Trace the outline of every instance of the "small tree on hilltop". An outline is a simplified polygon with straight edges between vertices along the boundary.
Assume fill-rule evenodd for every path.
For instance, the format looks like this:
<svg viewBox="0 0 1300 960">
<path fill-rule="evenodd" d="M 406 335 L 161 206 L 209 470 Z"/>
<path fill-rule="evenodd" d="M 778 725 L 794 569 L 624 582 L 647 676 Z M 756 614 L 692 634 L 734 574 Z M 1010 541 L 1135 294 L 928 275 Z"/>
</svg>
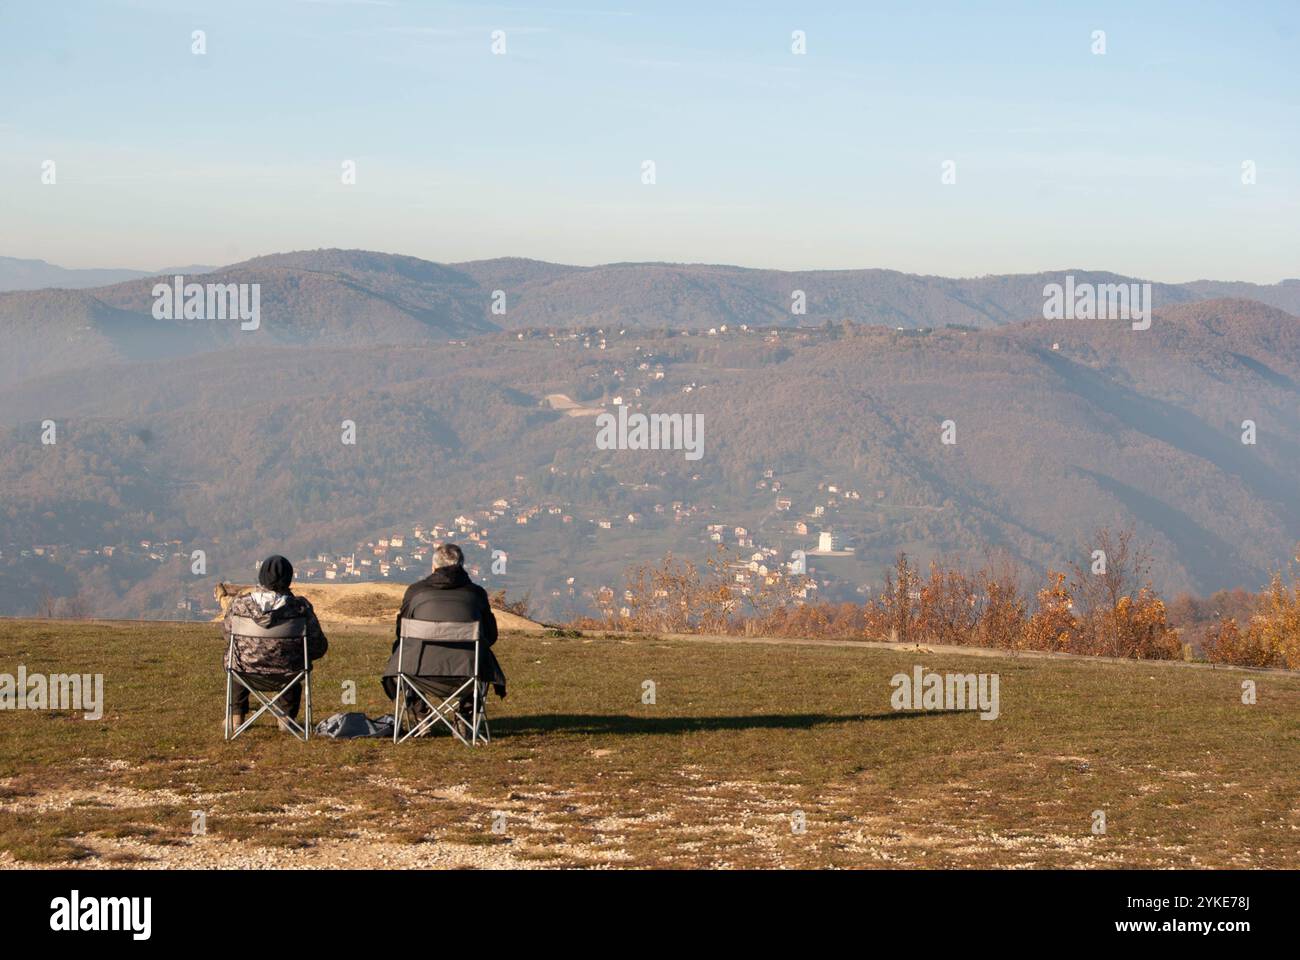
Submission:
<svg viewBox="0 0 1300 960">
<path fill-rule="evenodd" d="M 1069 651 L 1075 646 L 1079 628 L 1079 623 L 1074 613 L 1074 602 L 1064 573 L 1048 570 L 1048 584 L 1037 593 L 1037 608 L 1027 624 L 1024 637 L 1025 649 L 1045 651 Z"/>
<path fill-rule="evenodd" d="M 890 630 L 890 639 L 895 642 L 906 643 L 911 642 L 913 621 L 912 594 L 916 589 L 917 575 L 904 552 L 900 552 L 897 557 L 894 572 L 886 574 L 885 589 L 881 600 L 886 612 Z"/>
<path fill-rule="evenodd" d="M 1128 528 L 1115 532 L 1101 527 L 1094 533 L 1091 544 L 1085 548 L 1090 559 L 1086 568 L 1078 562 L 1071 563 L 1072 576 L 1071 589 L 1078 601 L 1079 619 L 1078 648 L 1074 652 L 1108 656 L 1144 659 L 1167 659 L 1181 656 L 1181 646 L 1176 633 L 1169 624 L 1165 606 L 1150 584 L 1151 556 L 1146 546 L 1134 541 L 1134 529 Z"/>
</svg>

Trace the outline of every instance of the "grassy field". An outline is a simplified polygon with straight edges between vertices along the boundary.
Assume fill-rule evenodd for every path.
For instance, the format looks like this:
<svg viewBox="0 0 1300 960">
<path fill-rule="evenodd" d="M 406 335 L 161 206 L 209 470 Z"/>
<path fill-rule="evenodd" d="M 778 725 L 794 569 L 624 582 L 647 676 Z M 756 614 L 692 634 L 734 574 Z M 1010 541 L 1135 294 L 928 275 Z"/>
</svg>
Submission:
<svg viewBox="0 0 1300 960">
<path fill-rule="evenodd" d="M 103 673 L 106 705 L 100 721 L 65 712 L 0 712 L 0 865 L 163 866 L 1016 867 L 1300 867 L 1300 676 L 1175 665 L 996 658 L 834 646 L 506 634 L 495 648 L 511 681 L 508 701 L 491 700 L 494 743 L 472 750 L 444 736 L 394 746 L 390 741 L 296 742 L 266 719 L 234 744 L 222 742 L 223 675 L 219 629 L 207 624 L 82 624 L 0 621 L 0 673 Z M 389 650 L 386 635 L 337 631 L 313 681 L 317 720 L 342 708 L 389 713 L 376 678 Z M 1001 716 L 891 710 L 889 678 L 918 664 L 942 672 L 999 674 Z M 357 706 L 339 704 L 344 680 L 357 683 Z M 1258 703 L 1241 703 L 1245 678 L 1257 683 Z M 641 703 L 645 680 L 655 683 L 656 704 Z M 1105 811 L 1106 832 L 1092 832 L 1097 810 Z M 195 811 L 202 812 L 206 833 L 194 834 Z"/>
</svg>

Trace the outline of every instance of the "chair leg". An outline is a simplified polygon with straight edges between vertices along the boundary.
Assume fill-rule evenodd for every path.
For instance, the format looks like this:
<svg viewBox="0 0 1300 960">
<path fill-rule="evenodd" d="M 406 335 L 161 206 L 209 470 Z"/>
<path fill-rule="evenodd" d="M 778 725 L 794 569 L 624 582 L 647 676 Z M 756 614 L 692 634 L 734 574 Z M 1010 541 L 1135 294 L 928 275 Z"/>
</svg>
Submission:
<svg viewBox="0 0 1300 960">
<path fill-rule="evenodd" d="M 272 716 L 280 720 L 295 738 L 305 741 L 309 740 L 310 714 L 310 694 L 309 677 L 305 672 L 292 680 L 285 688 L 281 689 L 268 699 L 262 691 L 249 686 L 241 680 L 241 684 L 260 705 L 254 711 L 250 700 L 249 712 L 241 725 L 235 727 L 230 719 L 229 708 L 233 686 L 233 673 L 228 672 L 228 696 L 227 725 L 231 732 L 228 739 L 235 739 L 258 719 L 264 712 L 270 712 Z M 307 727 L 303 727 L 295 720 L 290 719 L 279 701 L 295 683 L 302 683 L 304 687 L 303 695 L 307 701 Z"/>
<path fill-rule="evenodd" d="M 460 729 L 462 725 L 468 727 L 463 721 L 456 707 L 452 705 L 464 691 L 463 687 L 442 699 L 436 704 L 427 698 L 421 690 L 410 681 L 405 681 L 405 686 L 419 697 L 428 711 L 427 715 L 420 720 L 412 722 L 406 734 L 398 739 L 399 743 L 416 736 L 423 735 L 438 723 L 442 723 L 456 739 L 468 746 L 471 742 Z"/>
<path fill-rule="evenodd" d="M 474 706 L 472 718 L 473 727 L 472 732 L 472 744 L 476 745 L 480 742 L 490 743 L 490 734 L 487 718 L 487 686 L 476 683 L 475 688 Z"/>
<path fill-rule="evenodd" d="M 446 726 L 450 733 L 467 746 L 474 746 L 480 739 L 487 743 L 490 737 L 486 731 L 486 695 L 468 682 L 436 705 L 423 695 L 421 691 L 399 673 L 395 681 L 393 742 L 397 744 L 432 729 L 439 722 Z M 403 724 L 408 721 L 407 699 L 402 694 L 408 689 L 415 692 L 429 710 L 428 715 L 418 721 L 410 719 L 408 732 L 403 736 Z M 459 704 L 452 706 L 453 701 L 461 701 L 467 687 L 472 687 L 473 712 L 467 720 L 459 711 Z"/>
<path fill-rule="evenodd" d="M 399 743 L 404 702 L 402 696 L 402 679 L 399 671 L 396 679 L 394 705 L 394 744 Z"/>
<path fill-rule="evenodd" d="M 300 702 L 306 700 L 306 724 L 301 724 L 295 719 L 289 716 L 287 709 L 281 707 L 287 729 L 296 738 L 303 742 L 308 742 L 310 738 L 310 672 L 304 671 L 275 696 L 274 701 L 283 696 L 297 683 L 301 685 Z"/>
<path fill-rule="evenodd" d="M 477 745 L 479 728 L 479 712 L 480 708 L 479 685 L 477 677 L 475 677 L 472 684 L 473 703 L 472 706 L 472 718 L 473 728 L 471 732 L 471 739 L 472 745 Z"/>
</svg>

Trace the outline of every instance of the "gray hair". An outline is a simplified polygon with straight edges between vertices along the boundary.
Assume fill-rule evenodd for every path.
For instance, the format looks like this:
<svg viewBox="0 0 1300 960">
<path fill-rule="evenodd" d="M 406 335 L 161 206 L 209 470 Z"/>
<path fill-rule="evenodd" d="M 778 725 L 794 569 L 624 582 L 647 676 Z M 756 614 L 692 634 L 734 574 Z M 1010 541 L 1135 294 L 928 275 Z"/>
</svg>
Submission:
<svg viewBox="0 0 1300 960">
<path fill-rule="evenodd" d="M 455 543 L 447 543 L 437 546 L 433 555 L 433 566 L 435 570 L 444 567 L 460 566 L 463 562 L 463 552 Z"/>
</svg>

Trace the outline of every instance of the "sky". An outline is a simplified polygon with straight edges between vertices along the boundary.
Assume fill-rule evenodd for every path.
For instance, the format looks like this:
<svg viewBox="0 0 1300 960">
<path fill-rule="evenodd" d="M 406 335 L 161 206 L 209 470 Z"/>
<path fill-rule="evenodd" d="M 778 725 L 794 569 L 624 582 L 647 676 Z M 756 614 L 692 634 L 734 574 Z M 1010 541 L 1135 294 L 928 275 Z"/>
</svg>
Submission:
<svg viewBox="0 0 1300 960">
<path fill-rule="evenodd" d="M 192 263 L 224 264 L 268 253 L 323 247 L 365 248 L 449 262 L 513 255 L 576 264 L 634 261 L 710 262 L 785 269 L 887 268 L 949 276 L 1102 268 L 1169 283 L 1201 278 L 1266 282 L 1300 276 L 1300 2 L 848 3 L 515 1 L 512 5 L 374 0 L 101 0 L 0 0 L 0 255 L 44 259 L 64 266 L 151 269 Z M 793 52 L 794 31 L 803 31 L 806 53 Z M 343 183 L 344 163 L 355 163 L 355 183 Z M 194 53 L 196 30 L 203 30 L 206 53 Z M 493 52 L 494 30 L 504 35 L 504 53 Z"/>
</svg>

